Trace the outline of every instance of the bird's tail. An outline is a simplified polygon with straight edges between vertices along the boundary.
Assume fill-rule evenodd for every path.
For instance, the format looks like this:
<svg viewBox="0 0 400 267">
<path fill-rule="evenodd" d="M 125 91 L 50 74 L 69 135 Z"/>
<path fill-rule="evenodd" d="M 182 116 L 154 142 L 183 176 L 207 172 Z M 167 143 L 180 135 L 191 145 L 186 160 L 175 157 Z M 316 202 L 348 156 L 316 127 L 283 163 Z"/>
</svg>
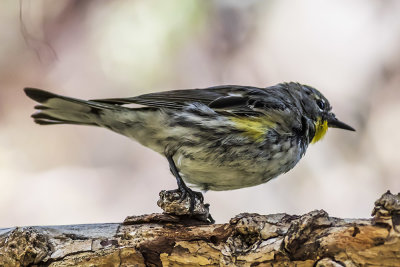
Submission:
<svg viewBox="0 0 400 267">
<path fill-rule="evenodd" d="M 112 110 L 117 108 L 117 106 L 93 101 L 87 101 L 63 96 L 51 93 L 40 89 L 30 88 L 25 88 L 24 90 L 27 96 L 41 104 L 34 107 L 39 111 L 32 115 L 32 117 L 36 123 L 43 125 L 62 124 L 98 125 L 96 122 L 99 114 L 104 110 Z"/>
</svg>

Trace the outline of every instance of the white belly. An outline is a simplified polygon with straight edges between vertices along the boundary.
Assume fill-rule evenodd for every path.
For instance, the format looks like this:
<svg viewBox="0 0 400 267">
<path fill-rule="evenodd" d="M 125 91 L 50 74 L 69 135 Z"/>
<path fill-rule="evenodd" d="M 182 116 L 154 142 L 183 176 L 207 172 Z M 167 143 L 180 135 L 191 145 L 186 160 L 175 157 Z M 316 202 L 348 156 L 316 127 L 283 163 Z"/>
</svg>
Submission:
<svg viewBox="0 0 400 267">
<path fill-rule="evenodd" d="M 226 190 L 231 190 L 258 185 L 264 183 L 293 168 L 301 158 L 301 154 L 297 147 L 293 147 L 284 153 L 280 152 L 274 154 L 277 156 L 271 158 L 263 157 L 254 158 L 250 159 L 246 158 L 239 158 L 227 160 L 223 163 L 217 160 L 211 160 L 205 161 L 200 158 L 188 158 L 183 156 L 178 152 L 174 159 L 183 179 L 188 183 L 197 187 L 203 190 L 213 190 L 217 191 Z"/>
</svg>

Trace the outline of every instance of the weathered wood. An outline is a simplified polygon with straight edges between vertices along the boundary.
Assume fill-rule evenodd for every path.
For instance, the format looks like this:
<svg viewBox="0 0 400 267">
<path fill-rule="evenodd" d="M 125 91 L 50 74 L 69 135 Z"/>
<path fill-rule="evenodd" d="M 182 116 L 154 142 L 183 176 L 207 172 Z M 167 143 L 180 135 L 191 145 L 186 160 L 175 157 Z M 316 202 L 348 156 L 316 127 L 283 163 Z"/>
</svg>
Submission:
<svg viewBox="0 0 400 267">
<path fill-rule="evenodd" d="M 255 214 L 240 214 L 225 224 L 209 224 L 195 220 L 167 214 L 154 214 L 128 218 L 123 224 L 104 224 L 34 227 L 23 227 L 0 229 L 0 266 L 162 266 L 323 266 L 400 266 L 400 196 L 386 192 L 375 204 L 374 219 L 342 219 L 329 217 L 325 210 L 313 211 L 302 216 L 296 216 L 285 214 L 261 215 Z"/>
</svg>

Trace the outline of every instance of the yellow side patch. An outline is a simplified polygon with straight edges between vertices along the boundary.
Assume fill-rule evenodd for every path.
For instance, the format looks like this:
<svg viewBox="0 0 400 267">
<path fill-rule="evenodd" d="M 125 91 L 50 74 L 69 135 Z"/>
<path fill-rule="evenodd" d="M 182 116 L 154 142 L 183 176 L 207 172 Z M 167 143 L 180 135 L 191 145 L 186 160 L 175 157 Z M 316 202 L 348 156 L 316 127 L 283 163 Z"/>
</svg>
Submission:
<svg viewBox="0 0 400 267">
<path fill-rule="evenodd" d="M 325 119 L 323 122 L 321 118 L 318 118 L 317 122 L 315 124 L 315 134 L 311 142 L 311 143 L 315 143 L 322 139 L 326 133 L 328 129 L 328 123 Z"/>
<path fill-rule="evenodd" d="M 250 137 L 256 141 L 259 142 L 263 141 L 263 140 L 268 129 L 275 127 L 276 123 L 271 121 L 266 117 L 262 117 L 231 117 L 230 120 L 234 123 L 237 128 L 238 129 L 243 131 L 246 136 Z"/>
</svg>

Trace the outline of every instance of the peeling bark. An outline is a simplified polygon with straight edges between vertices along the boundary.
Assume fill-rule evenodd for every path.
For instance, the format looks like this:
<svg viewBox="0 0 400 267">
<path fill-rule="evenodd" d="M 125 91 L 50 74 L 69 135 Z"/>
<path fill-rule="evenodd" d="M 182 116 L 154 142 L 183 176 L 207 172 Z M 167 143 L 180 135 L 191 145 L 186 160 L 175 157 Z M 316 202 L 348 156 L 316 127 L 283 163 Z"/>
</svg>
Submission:
<svg viewBox="0 0 400 267">
<path fill-rule="evenodd" d="M 34 227 L 23 227 L 0 229 L 0 266 L 162 266 L 321 266 L 400 266 L 400 195 L 393 195 L 387 192 L 375 204 L 373 219 L 342 219 L 330 217 L 324 210 L 316 210 L 301 216 L 296 216 L 285 214 L 261 215 L 255 214 L 240 214 L 225 224 L 212 224 L 183 216 L 163 214 L 153 214 L 127 218 L 123 224 L 104 224 Z"/>
</svg>

